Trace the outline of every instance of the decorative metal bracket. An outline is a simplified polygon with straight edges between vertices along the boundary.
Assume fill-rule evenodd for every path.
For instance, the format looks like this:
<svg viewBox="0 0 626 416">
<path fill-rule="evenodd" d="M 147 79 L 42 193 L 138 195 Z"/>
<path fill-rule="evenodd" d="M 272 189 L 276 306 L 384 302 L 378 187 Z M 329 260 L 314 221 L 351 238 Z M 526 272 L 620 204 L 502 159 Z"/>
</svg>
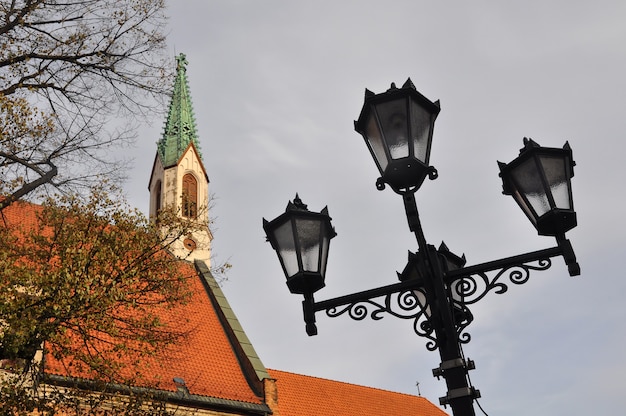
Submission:
<svg viewBox="0 0 626 416">
<path fill-rule="evenodd" d="M 416 287 L 412 289 L 405 289 L 387 294 L 381 301 L 377 301 L 370 299 L 359 299 L 350 303 L 327 307 L 325 311 L 327 316 L 332 317 L 337 317 L 346 314 L 354 320 L 363 320 L 369 316 L 372 320 L 380 320 L 387 314 L 399 318 L 409 320 L 413 320 L 413 328 L 415 333 L 420 336 L 428 339 L 427 348 L 432 351 L 436 349 L 437 344 L 433 328 L 427 317 L 428 305 L 420 300 L 422 292 L 418 289 L 420 288 Z"/>
<path fill-rule="evenodd" d="M 465 330 L 473 320 L 473 316 L 468 306 L 477 302 L 489 293 L 503 294 L 508 290 L 509 284 L 520 285 L 529 281 L 531 271 L 542 271 L 552 267 L 551 257 L 563 256 L 570 267 L 570 274 L 576 271 L 575 257 L 568 240 L 562 239 L 556 247 L 537 251 L 449 271 L 444 274 L 444 282 L 450 290 L 451 296 L 449 301 L 452 306 L 456 330 L 460 342 L 466 344 L 471 340 L 471 336 Z M 402 319 L 413 320 L 413 329 L 416 334 L 427 339 L 426 348 L 431 351 L 437 350 L 438 346 L 436 335 L 429 317 L 430 309 L 425 291 L 423 278 L 415 278 L 398 283 L 349 295 L 317 302 L 311 296 L 305 298 L 303 304 L 307 333 L 314 335 L 318 332 L 315 323 L 315 312 L 325 311 L 327 316 L 334 317 L 346 315 L 355 320 L 359 321 L 369 317 L 374 320 L 380 320 L 387 314 Z"/>
</svg>

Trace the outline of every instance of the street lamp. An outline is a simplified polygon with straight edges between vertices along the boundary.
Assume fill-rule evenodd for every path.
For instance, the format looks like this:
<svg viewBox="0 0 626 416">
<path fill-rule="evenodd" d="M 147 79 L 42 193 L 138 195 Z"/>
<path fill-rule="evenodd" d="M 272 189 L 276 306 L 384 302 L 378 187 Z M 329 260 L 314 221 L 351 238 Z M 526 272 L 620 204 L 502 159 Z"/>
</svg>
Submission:
<svg viewBox="0 0 626 416">
<path fill-rule="evenodd" d="M 437 175 L 437 171 L 429 165 L 430 152 L 435 119 L 440 111 L 439 100 L 433 103 L 417 91 L 409 78 L 400 90 L 393 83 L 387 92 L 377 95 L 366 89 L 365 103 L 358 119 L 355 123 L 355 130 L 363 136 L 381 175 L 377 185 L 381 189 L 386 182 L 397 192 L 407 191 L 414 192 L 419 188 L 427 175 L 433 180 Z"/>
<path fill-rule="evenodd" d="M 346 314 L 355 320 L 380 319 L 386 314 L 413 321 L 414 333 L 427 339 L 426 349 L 439 352 L 441 364 L 432 371 L 434 376 L 444 378 L 449 391 L 439 400 L 443 406 L 450 405 L 455 416 L 474 416 L 473 401 L 481 395 L 469 382 L 468 371 L 474 369 L 474 362 L 464 357 L 461 346 L 472 339 L 465 329 L 474 319 L 469 307 L 483 298 L 490 292 L 501 294 L 507 292 L 509 284 L 519 285 L 528 282 L 531 271 L 545 270 L 551 267 L 551 257 L 562 256 L 571 276 L 580 275 L 580 269 L 570 242 L 565 237 L 565 233 L 576 226 L 576 216 L 573 206 L 571 183 L 574 163 L 570 146 L 566 143 L 562 149 L 542 147 L 530 139 L 524 139 L 524 147 L 517 158 L 508 164 L 499 163 L 504 193 L 513 197 L 536 228 L 539 235 L 554 236 L 558 245 L 554 247 L 470 266 L 465 266 L 466 258 L 452 253 L 443 242 L 438 249 L 427 243 L 422 228 L 414 195 L 426 178 L 435 179 L 438 173 L 429 163 L 433 126 L 440 109 L 439 102 L 432 102 L 419 93 L 410 79 L 399 89 L 393 84 L 386 93 L 376 94 L 366 90 L 365 102 L 354 129 L 362 134 L 381 175 L 375 184 L 380 191 L 388 185 L 403 198 L 409 228 L 416 237 L 418 252 L 409 252 L 409 260 L 403 271 L 398 274 L 399 282 L 377 288 L 322 301 L 315 301 L 314 294 L 325 285 L 325 270 L 330 239 L 336 235 L 325 207 L 320 213 L 310 212 L 297 196 L 284 213 L 272 221 L 262 220 L 268 240 L 277 252 L 291 292 L 304 295 L 303 308 L 306 330 L 309 335 L 317 335 L 315 312 L 325 311 L 327 316 L 334 317 Z"/>
<path fill-rule="evenodd" d="M 520 152 L 519 157 L 509 164 L 499 163 L 503 185 L 504 193 L 512 196 L 533 224 L 540 235 L 558 236 L 573 228 L 577 225 L 576 214 L 573 208 L 571 185 L 571 179 L 574 175 L 573 170 L 574 162 L 572 158 L 572 151 L 567 141 L 562 149 L 541 147 L 531 139 L 524 138 L 524 147 Z"/>
<path fill-rule="evenodd" d="M 319 213 L 309 211 L 297 194 L 292 203 L 290 200 L 284 213 L 270 222 L 263 219 L 263 226 L 268 240 L 276 251 L 287 280 L 287 285 L 291 293 L 304 295 L 307 303 L 313 302 L 312 294 L 325 286 L 325 273 L 328 255 L 329 242 L 336 234 L 331 224 L 331 220 L 326 207 Z M 307 321 L 306 331 L 310 335 L 317 335 L 317 329 L 313 322 Z"/>
<path fill-rule="evenodd" d="M 310 212 L 296 193 L 294 201 L 288 203 L 285 213 L 270 222 L 264 220 L 263 226 L 269 241 L 277 253 L 287 279 L 287 284 L 291 292 L 297 294 L 313 293 L 325 286 L 325 271 L 327 262 L 329 242 L 336 234 L 330 223 L 331 219 L 326 207 L 320 213 Z"/>
</svg>

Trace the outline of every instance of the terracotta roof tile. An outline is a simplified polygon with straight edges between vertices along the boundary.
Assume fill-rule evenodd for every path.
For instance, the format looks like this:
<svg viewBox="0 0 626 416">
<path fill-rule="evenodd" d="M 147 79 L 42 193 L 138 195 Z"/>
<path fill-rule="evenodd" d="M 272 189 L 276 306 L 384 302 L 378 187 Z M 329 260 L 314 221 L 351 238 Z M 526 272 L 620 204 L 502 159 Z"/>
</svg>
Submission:
<svg viewBox="0 0 626 416">
<path fill-rule="evenodd" d="M 11 205 L 0 212 L 0 226 L 4 225 L 11 226 L 19 225 L 26 230 L 32 230 L 37 224 L 37 214 L 41 212 L 43 208 L 42 206 L 22 201 L 15 201 Z"/>
<path fill-rule="evenodd" d="M 276 386 L 278 397 L 278 415 L 283 416 L 368 416 L 394 415 L 411 416 L 443 416 L 448 415 L 423 397 L 415 396 L 367 387 L 325 379 L 268 369 L 269 373 L 276 381 Z"/>
</svg>

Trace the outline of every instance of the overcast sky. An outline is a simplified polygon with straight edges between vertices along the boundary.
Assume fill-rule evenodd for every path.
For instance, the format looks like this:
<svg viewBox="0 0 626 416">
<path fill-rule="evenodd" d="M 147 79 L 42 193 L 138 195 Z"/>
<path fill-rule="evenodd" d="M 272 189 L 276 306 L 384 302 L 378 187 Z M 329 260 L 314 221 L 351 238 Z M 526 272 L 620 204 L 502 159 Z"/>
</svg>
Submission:
<svg viewBox="0 0 626 416">
<path fill-rule="evenodd" d="M 470 380 L 482 392 L 481 406 L 492 416 L 622 414 L 626 341 L 624 296 L 626 288 L 623 266 L 617 263 L 626 253 L 623 158 L 626 153 L 626 1 L 611 1 L 338 1 L 286 1 L 170 1 L 170 55 L 185 52 L 202 153 L 215 199 L 214 251 L 218 260 L 234 264 L 223 290 L 266 367 L 413 394 L 420 393 L 436 404 L 446 391 L 445 383 L 432 377 L 431 370 L 440 364 L 438 353 L 426 351 L 425 340 L 412 333 L 412 322 L 387 316 L 381 321 L 318 317 L 319 336 L 306 336 L 299 297 L 288 292 L 279 263 L 262 230 L 262 217 L 270 220 L 279 215 L 297 191 L 313 211 L 328 205 L 338 235 L 331 243 L 326 288 L 316 294 L 319 300 L 393 283 L 417 245 L 407 226 L 401 198 L 390 190 L 376 191 L 377 171 L 362 138 L 352 129 L 363 103 L 364 88 L 380 93 L 410 77 L 418 90 L 431 100 L 441 99 L 441 111 L 436 124 L 430 163 L 439 170 L 439 179 L 425 182 L 416 197 L 428 243 L 438 245 L 442 241 L 473 264 L 553 246 L 554 239 L 539 236 L 511 197 L 502 195 L 496 160 L 508 163 L 517 156 L 525 135 L 547 147 L 560 147 L 569 140 L 576 163 L 573 191 L 579 226 L 568 233 L 582 269 L 582 276 L 571 278 L 561 258 L 555 258 L 551 270 L 534 273 L 526 285 L 513 287 L 504 295 L 490 294 L 472 309 L 476 320 L 467 328 L 473 339 L 464 349 L 466 355 L 477 363 Z M 148 178 L 164 120 L 160 115 L 142 130 L 134 153 L 137 162 L 126 188 L 133 204 L 148 212 Z"/>
</svg>

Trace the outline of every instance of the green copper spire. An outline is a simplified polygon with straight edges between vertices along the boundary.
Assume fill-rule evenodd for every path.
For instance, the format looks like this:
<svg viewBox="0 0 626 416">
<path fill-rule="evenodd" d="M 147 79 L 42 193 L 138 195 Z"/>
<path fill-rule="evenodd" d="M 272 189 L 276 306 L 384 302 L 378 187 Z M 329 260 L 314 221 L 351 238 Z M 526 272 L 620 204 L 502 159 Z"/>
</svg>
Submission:
<svg viewBox="0 0 626 416">
<path fill-rule="evenodd" d="M 176 58 L 177 63 L 176 76 L 172 97 L 162 138 L 158 141 L 157 145 L 158 153 L 164 167 L 169 167 L 176 164 L 184 151 L 192 141 L 195 146 L 197 151 L 200 152 L 197 132 L 186 73 L 187 60 L 185 55 L 181 53 Z"/>
</svg>

